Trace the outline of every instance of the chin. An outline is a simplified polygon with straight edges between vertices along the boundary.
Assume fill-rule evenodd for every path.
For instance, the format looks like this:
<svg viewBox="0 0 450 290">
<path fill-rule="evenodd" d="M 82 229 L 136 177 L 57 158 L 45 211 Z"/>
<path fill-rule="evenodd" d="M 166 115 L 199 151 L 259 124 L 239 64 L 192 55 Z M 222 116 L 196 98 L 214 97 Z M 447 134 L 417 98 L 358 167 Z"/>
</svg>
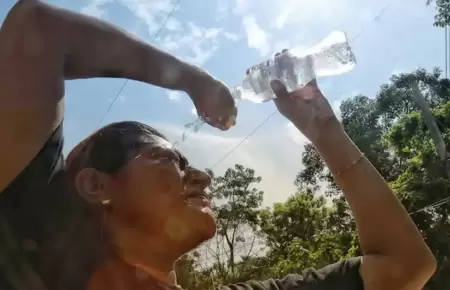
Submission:
<svg viewBox="0 0 450 290">
<path fill-rule="evenodd" d="M 197 238 L 198 244 L 200 244 L 206 242 L 214 237 L 217 229 L 216 222 L 212 214 L 207 213 L 202 213 L 202 214 L 201 218 L 197 219 L 193 227 L 195 230 L 195 235 Z"/>
<path fill-rule="evenodd" d="M 204 220 L 203 227 L 201 227 L 201 231 L 203 232 L 205 237 L 207 237 L 207 241 L 208 240 L 214 237 L 216 233 L 217 227 L 215 219 L 213 215 L 211 214 L 205 214 Z"/>
<path fill-rule="evenodd" d="M 195 229 L 183 244 L 185 252 L 188 252 L 196 249 L 204 243 L 208 242 L 210 240 L 215 236 L 216 232 L 216 224 L 213 218 L 211 216 L 210 221 L 205 221 L 200 224 L 196 224 Z"/>
</svg>

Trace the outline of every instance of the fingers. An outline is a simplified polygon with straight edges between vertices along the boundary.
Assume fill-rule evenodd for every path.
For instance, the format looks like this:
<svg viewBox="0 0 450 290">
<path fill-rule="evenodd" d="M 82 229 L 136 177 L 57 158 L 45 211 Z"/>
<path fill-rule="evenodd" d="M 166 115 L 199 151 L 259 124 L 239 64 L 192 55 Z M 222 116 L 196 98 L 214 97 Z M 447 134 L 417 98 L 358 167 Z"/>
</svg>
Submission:
<svg viewBox="0 0 450 290">
<path fill-rule="evenodd" d="M 281 55 L 282 54 L 287 53 L 290 51 L 287 49 L 282 49 L 282 51 L 280 52 L 278 52 L 274 54 L 274 58 L 275 58 Z M 251 73 L 252 73 L 252 72 L 255 67 L 255 66 L 251 67 L 246 70 L 246 75 L 247 75 Z"/>
<path fill-rule="evenodd" d="M 279 80 L 272 80 L 270 84 L 271 88 L 277 97 L 278 98 L 280 99 L 289 97 L 290 95 L 287 90 L 283 83 Z M 282 49 L 281 52 L 278 52 L 274 54 L 274 58 L 276 59 L 281 55 L 285 53 L 287 53 L 290 51 L 287 49 Z M 252 73 L 255 66 L 250 68 L 246 70 L 246 75 L 248 75 Z"/>
<path fill-rule="evenodd" d="M 275 94 L 278 99 L 283 99 L 291 97 L 285 86 L 280 80 L 272 80 L 270 84 L 272 90 Z"/>
<path fill-rule="evenodd" d="M 270 84 L 272 89 L 275 94 L 277 98 L 278 99 L 282 99 L 291 97 L 287 90 L 285 85 L 279 80 L 272 80 Z M 277 63 L 281 60 L 280 57 L 283 54 L 288 52 L 288 49 L 282 49 L 282 51 L 275 54 L 275 61 L 278 67 L 281 64 Z"/>
<path fill-rule="evenodd" d="M 206 117 L 202 119 L 210 125 L 214 127 L 224 131 L 227 130 L 236 125 L 236 121 L 238 112 L 237 106 L 233 106 L 230 110 L 228 110 L 220 116 L 216 118 L 210 118 Z"/>
</svg>

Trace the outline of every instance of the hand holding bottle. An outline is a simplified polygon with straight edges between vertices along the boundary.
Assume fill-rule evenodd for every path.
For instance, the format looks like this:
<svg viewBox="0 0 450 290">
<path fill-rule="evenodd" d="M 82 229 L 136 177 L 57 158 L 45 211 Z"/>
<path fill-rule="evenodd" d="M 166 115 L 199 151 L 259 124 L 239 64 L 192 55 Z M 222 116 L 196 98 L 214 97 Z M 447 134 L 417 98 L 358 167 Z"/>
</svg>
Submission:
<svg viewBox="0 0 450 290">
<path fill-rule="evenodd" d="M 214 127 L 218 128 L 222 130 L 227 130 L 234 126 L 237 114 L 237 109 L 235 105 L 235 102 L 228 87 L 222 82 L 216 79 L 206 72 L 199 72 L 196 77 L 192 77 L 192 81 L 190 81 L 187 91 L 191 98 L 196 108 L 199 118 L 203 121 Z"/>
<path fill-rule="evenodd" d="M 279 112 L 289 120 L 314 144 L 320 141 L 321 134 L 328 134 L 328 130 L 333 126 L 329 126 L 330 123 L 335 124 L 339 122 L 330 104 L 320 90 L 315 79 L 298 89 L 289 93 L 282 81 L 276 80 L 271 80 L 270 85 L 272 90 L 276 96 L 274 101 Z M 288 53 L 287 50 L 283 50 L 283 54 Z M 251 69 L 247 73 L 251 73 Z"/>
</svg>

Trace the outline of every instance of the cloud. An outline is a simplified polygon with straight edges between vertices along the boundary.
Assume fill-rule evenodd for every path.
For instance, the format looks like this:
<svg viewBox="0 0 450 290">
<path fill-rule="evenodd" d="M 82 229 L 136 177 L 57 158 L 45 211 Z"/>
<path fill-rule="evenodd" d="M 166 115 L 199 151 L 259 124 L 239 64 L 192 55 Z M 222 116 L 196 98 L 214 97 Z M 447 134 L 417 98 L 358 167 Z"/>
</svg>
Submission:
<svg viewBox="0 0 450 290">
<path fill-rule="evenodd" d="M 239 39 L 239 35 L 223 30 L 225 29 L 214 27 L 202 27 L 191 21 L 182 21 L 176 18 L 176 12 L 179 8 L 174 1 L 168 0 L 151 1 L 143 0 L 116 0 L 130 10 L 139 21 L 144 24 L 148 32 L 148 36 L 152 38 L 159 30 L 163 26 L 164 32 L 159 35 L 154 41 L 157 45 L 175 55 L 187 61 L 200 66 L 204 65 L 216 52 L 219 47 L 220 39 L 235 41 Z M 222 5 L 220 9 L 222 12 L 225 8 Z"/>
<path fill-rule="evenodd" d="M 239 35 L 234 33 L 228 32 L 224 32 L 223 34 L 225 38 L 226 38 L 232 41 L 237 41 L 241 39 L 243 37 Z"/>
<path fill-rule="evenodd" d="M 283 40 L 289 40 L 290 48 L 301 46 L 302 50 L 312 47 L 325 37 L 333 30 L 343 30 L 348 33 L 350 39 L 369 32 L 366 28 L 370 28 L 380 14 L 390 2 L 370 0 L 365 1 L 345 0 L 338 1 L 320 0 L 313 1 L 301 0 L 283 0 L 281 5 L 275 1 L 263 0 L 235 0 L 233 10 L 234 16 L 240 18 L 247 39 L 248 47 L 257 49 L 264 57 L 269 52 L 277 51 L 273 46 Z"/>
<path fill-rule="evenodd" d="M 187 138 L 179 147 L 180 151 L 188 157 L 192 165 L 201 168 L 210 168 L 215 164 L 220 161 L 213 169 L 216 175 L 223 174 L 226 169 L 237 163 L 255 169 L 257 175 L 261 176 L 263 180 L 258 187 L 264 191 L 264 205 L 270 205 L 275 202 L 281 202 L 294 193 L 296 189 L 293 183 L 296 175 L 303 167 L 301 160 L 304 144 L 308 141 L 293 126 L 286 124 L 280 131 L 279 128 L 270 129 L 261 134 L 257 133 L 249 138 L 242 145 L 236 146 L 246 137 L 246 133 L 222 132 L 203 127 L 199 132 L 194 133 L 180 126 L 163 123 L 159 124 L 152 122 L 153 126 L 161 131 L 172 141 L 180 140 L 182 133 L 189 133 Z M 279 147 L 281 141 L 283 146 Z"/>
<path fill-rule="evenodd" d="M 169 31 L 178 31 L 182 30 L 182 26 L 181 22 L 173 18 L 169 18 L 165 24 L 165 27 L 163 27 Z"/>
<path fill-rule="evenodd" d="M 294 11 L 295 5 L 296 7 L 295 1 L 288 1 L 288 3 L 284 5 L 283 9 L 279 15 L 277 16 L 274 24 L 277 29 L 282 29 Z"/>
<path fill-rule="evenodd" d="M 192 115 L 197 116 L 198 116 L 197 111 L 197 110 L 194 105 L 191 109 L 191 111 L 190 111 Z"/>
<path fill-rule="evenodd" d="M 100 18 L 105 18 L 107 14 L 107 10 L 104 7 L 106 4 L 112 2 L 112 0 L 91 0 L 87 5 L 81 8 L 81 13 L 95 17 Z"/>
<path fill-rule="evenodd" d="M 358 19 L 370 20 L 374 11 L 371 6 L 374 1 L 372 0 L 362 3 L 354 3 L 357 1 L 351 0 L 332 1 L 326 0 L 307 1 L 305 0 L 285 0 L 283 4 L 272 8 L 277 17 L 272 17 L 273 20 L 271 26 L 277 29 L 282 29 L 289 24 L 298 25 L 302 23 L 308 23 L 313 27 L 317 25 L 325 26 L 329 24 L 333 24 L 338 23 L 355 12 L 358 12 L 352 20 L 360 20 Z"/>
<path fill-rule="evenodd" d="M 131 12 L 138 21 L 138 23 L 133 25 L 132 29 L 135 35 L 139 29 L 138 27 L 144 26 L 147 33 L 144 38 L 150 37 L 152 42 L 156 42 L 158 46 L 187 61 L 200 66 L 204 65 L 217 51 L 221 40 L 237 41 L 243 38 L 237 34 L 218 27 L 202 27 L 191 21 L 182 21 L 176 17 L 176 13 L 179 7 L 175 1 L 171 0 L 160 0 L 156 1 L 138 0 L 91 0 L 88 5 L 82 8 L 80 12 L 93 16 L 101 18 L 105 18 L 107 14 L 105 7 L 106 4 L 114 2 L 120 4 Z M 228 9 L 227 1 L 218 2 L 218 10 L 225 14 Z M 156 39 L 152 39 L 159 32 L 162 27 L 165 33 L 160 33 Z"/>
<path fill-rule="evenodd" d="M 168 90 L 167 89 L 166 94 L 169 99 L 170 100 L 175 102 L 179 102 L 181 101 L 182 93 L 178 91 Z"/>
<path fill-rule="evenodd" d="M 251 15 L 244 17 L 242 21 L 243 26 L 247 36 L 247 43 L 250 48 L 254 48 L 258 50 L 261 56 L 267 55 L 270 51 L 270 47 L 269 43 L 270 35 L 258 25 L 255 17 Z"/>
<path fill-rule="evenodd" d="M 236 0 L 234 10 L 233 8 L 233 13 L 237 15 L 242 15 L 246 13 L 250 10 L 251 10 L 252 3 L 251 0 Z"/>
<path fill-rule="evenodd" d="M 145 24 L 148 31 L 149 35 L 154 35 L 166 21 L 166 26 L 165 28 L 169 30 L 175 30 L 180 29 L 180 25 L 177 20 L 173 18 L 167 19 L 167 18 L 174 10 L 174 12 L 179 8 L 174 1 L 168 0 L 149 1 L 147 0 L 116 0 L 121 4 L 128 9 L 141 21 Z"/>
<path fill-rule="evenodd" d="M 217 6 L 216 11 L 215 20 L 218 22 L 225 20 L 228 16 L 230 8 L 229 6 L 229 2 L 226 0 L 217 0 L 216 3 Z"/>
</svg>

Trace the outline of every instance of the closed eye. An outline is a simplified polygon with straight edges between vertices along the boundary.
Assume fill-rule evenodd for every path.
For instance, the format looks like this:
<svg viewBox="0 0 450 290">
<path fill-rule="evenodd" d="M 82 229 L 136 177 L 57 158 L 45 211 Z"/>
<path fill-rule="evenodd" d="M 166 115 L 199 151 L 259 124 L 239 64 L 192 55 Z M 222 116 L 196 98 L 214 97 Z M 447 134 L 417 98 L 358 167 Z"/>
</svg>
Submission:
<svg viewBox="0 0 450 290">
<path fill-rule="evenodd" d="M 185 170 L 188 165 L 188 162 L 186 158 L 177 151 L 167 148 L 160 148 L 156 149 L 150 150 L 148 152 L 141 154 L 143 155 L 150 159 L 166 158 L 174 162 L 179 166 L 180 170 Z"/>
</svg>

